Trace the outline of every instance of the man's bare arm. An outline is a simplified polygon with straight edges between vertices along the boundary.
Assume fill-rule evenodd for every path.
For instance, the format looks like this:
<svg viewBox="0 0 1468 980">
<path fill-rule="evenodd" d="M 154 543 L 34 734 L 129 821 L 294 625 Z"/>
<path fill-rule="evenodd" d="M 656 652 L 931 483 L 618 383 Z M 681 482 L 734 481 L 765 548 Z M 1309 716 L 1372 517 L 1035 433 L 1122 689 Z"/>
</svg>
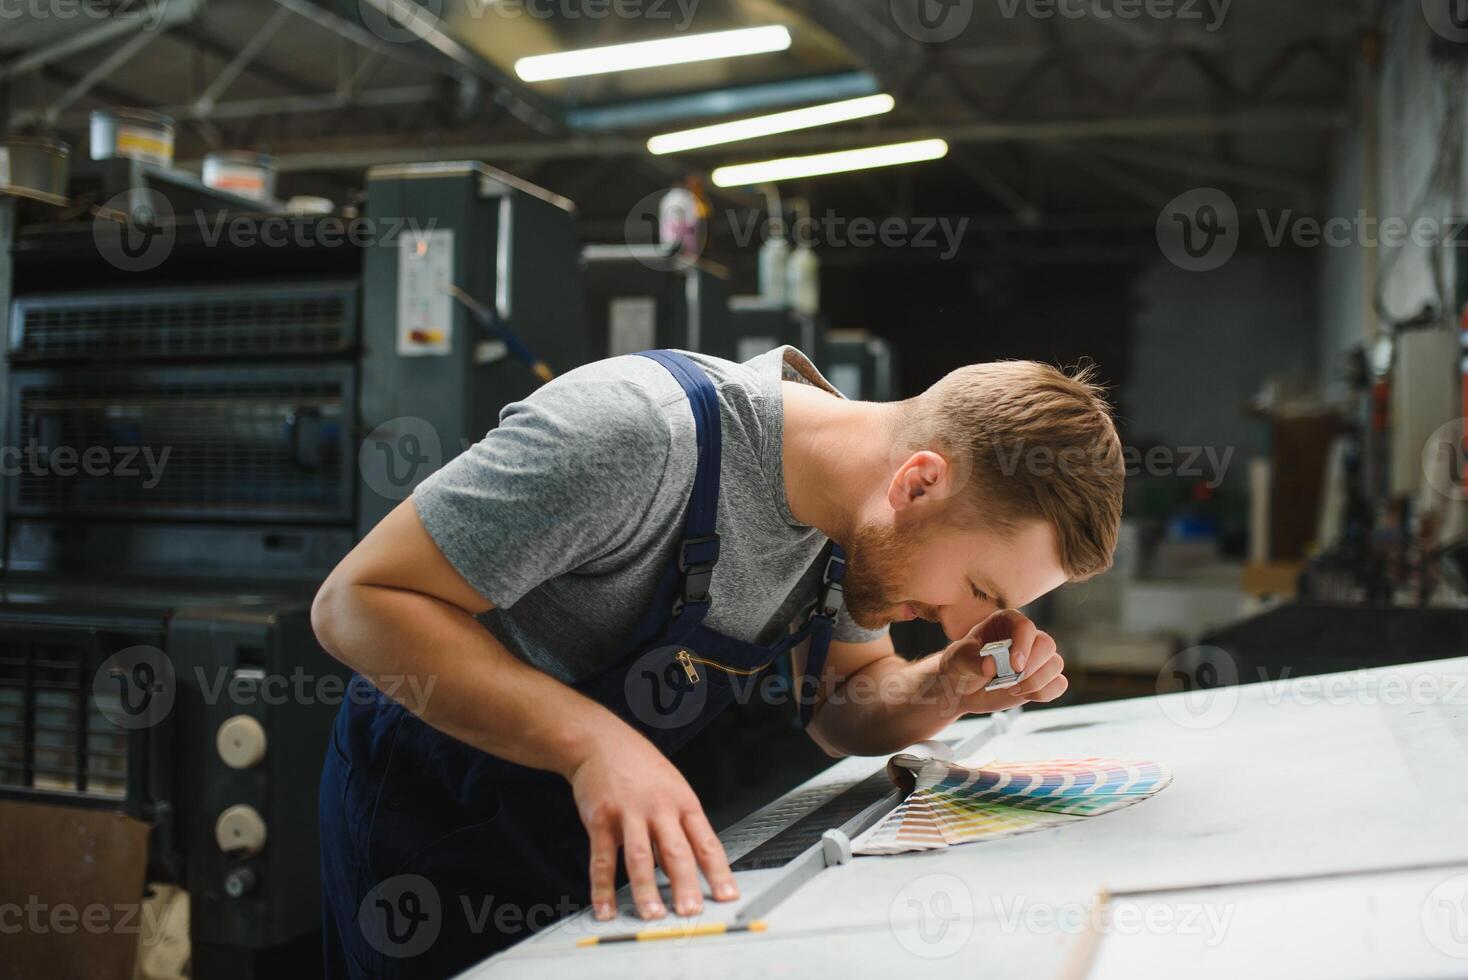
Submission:
<svg viewBox="0 0 1468 980">
<path fill-rule="evenodd" d="M 599 915 L 611 915 L 618 850 L 623 852 L 638 907 L 647 918 L 664 914 L 653 871 L 653 843 L 671 882 L 679 914 L 692 914 L 702 904 L 696 869 L 701 867 L 718 899 L 737 895 L 722 848 L 685 779 L 652 744 L 610 711 L 552 677 L 522 662 L 472 617 L 493 607 L 449 563 L 423 526 L 410 499 L 398 506 L 349 553 L 323 584 L 312 607 L 312 625 L 326 651 L 382 688 L 386 679 L 413 678 L 416 684 L 393 683 L 390 690 L 426 694 L 405 706 L 439 730 L 477 748 L 513 762 L 558 773 L 570 780 L 592 843 L 591 869 L 592 899 Z"/>
<path fill-rule="evenodd" d="M 404 705 L 438 729 L 478 748 L 517 763 L 568 775 L 585 756 L 599 726 L 618 719 L 595 703 L 518 659 L 471 617 L 494 608 L 458 574 L 434 544 L 409 501 L 398 506 L 348 554 L 323 584 L 312 606 L 312 622 L 318 639 L 331 654 L 379 686 L 411 701 L 411 692 L 427 692 L 421 703 Z M 413 677 L 417 684 L 380 683 Z"/>
<path fill-rule="evenodd" d="M 935 735 L 965 714 L 1000 711 L 1030 701 L 1050 701 L 1064 693 L 1068 683 L 1053 639 L 1016 610 L 996 612 L 946 649 L 909 663 L 896 655 L 889 635 L 862 644 L 832 642 L 810 730 L 811 737 L 830 754 L 877 755 L 892 752 Z M 1018 686 L 993 692 L 982 690 L 995 674 L 992 660 L 977 653 L 984 643 L 1003 638 L 1012 639 L 1012 661 L 1023 676 Z"/>
</svg>

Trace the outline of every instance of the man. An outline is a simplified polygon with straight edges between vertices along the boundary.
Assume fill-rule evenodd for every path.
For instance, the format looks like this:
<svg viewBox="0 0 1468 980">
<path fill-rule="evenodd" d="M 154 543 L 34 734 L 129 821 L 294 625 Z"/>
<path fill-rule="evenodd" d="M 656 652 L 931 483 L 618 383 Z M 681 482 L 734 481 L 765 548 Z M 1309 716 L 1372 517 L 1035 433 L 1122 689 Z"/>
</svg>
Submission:
<svg viewBox="0 0 1468 980">
<path fill-rule="evenodd" d="M 1124 463 L 1109 407 L 1089 377 L 1026 361 L 962 367 L 916 398 L 889 404 L 844 401 L 799 351 L 786 346 L 742 364 L 666 351 L 615 358 L 572 371 L 504 410 L 499 427 L 420 486 L 348 555 L 319 591 L 312 620 L 324 647 L 360 674 L 338 721 L 322 779 L 321 822 L 329 973 L 356 976 L 436 976 L 455 972 L 520 937 L 527 910 L 592 906 L 598 918 L 613 916 L 619 857 L 642 918 L 668 915 L 654 869 L 666 872 L 676 915 L 698 914 L 706 894 L 722 902 L 738 897 L 726 857 L 692 790 L 665 756 L 735 697 L 741 683 L 789 652 L 806 730 L 831 755 L 887 753 L 933 735 L 962 715 L 1057 698 L 1068 685 L 1054 641 L 1016 610 L 1063 584 L 1108 568 L 1120 523 Z M 895 656 L 887 624 L 917 617 L 940 622 L 952 645 L 915 663 Z M 979 646 L 1008 637 L 1018 686 L 986 693 L 995 668 Z M 429 944 L 402 938 L 430 904 L 437 909 Z M 519 913 L 510 927 L 486 903 Z"/>
</svg>

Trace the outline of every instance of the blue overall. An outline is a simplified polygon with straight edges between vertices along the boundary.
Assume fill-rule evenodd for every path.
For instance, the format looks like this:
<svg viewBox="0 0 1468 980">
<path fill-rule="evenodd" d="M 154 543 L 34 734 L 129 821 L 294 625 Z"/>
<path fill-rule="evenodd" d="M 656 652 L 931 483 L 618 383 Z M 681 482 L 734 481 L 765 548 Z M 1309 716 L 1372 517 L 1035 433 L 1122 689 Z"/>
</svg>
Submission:
<svg viewBox="0 0 1468 980">
<path fill-rule="evenodd" d="M 561 776 L 500 760 L 436 730 L 356 676 L 336 720 L 321 782 L 320 819 L 327 976 L 425 978 L 452 975 L 589 902 L 589 846 L 569 785 Z M 824 555 L 823 576 L 813 607 L 800 627 L 768 646 L 731 638 L 702 624 L 711 606 L 710 581 L 720 551 L 716 522 L 722 432 L 716 390 L 706 374 L 690 359 L 673 351 L 644 352 L 674 375 L 688 396 L 696 427 L 698 462 L 681 541 L 659 582 L 655 596 L 614 665 L 572 685 L 611 710 L 668 754 L 683 744 L 735 700 L 739 687 L 804 639 L 810 639 L 806 668 L 797 690 L 802 726 L 810 720 L 814 683 L 821 675 L 842 596 L 845 557 L 833 541 Z"/>
</svg>

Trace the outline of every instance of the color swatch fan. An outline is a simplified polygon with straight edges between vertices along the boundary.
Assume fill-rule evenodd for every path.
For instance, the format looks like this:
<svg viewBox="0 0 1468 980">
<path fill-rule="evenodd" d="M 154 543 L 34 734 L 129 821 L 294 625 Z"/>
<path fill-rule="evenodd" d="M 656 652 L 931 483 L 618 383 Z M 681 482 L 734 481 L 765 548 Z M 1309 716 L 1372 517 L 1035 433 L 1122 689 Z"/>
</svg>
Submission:
<svg viewBox="0 0 1468 980">
<path fill-rule="evenodd" d="M 994 761 L 968 767 L 949 760 L 904 754 L 893 758 L 888 771 L 912 773 L 914 784 L 909 796 L 885 818 L 853 841 L 853 852 L 859 854 L 885 854 L 934 849 L 1028 832 L 1080 820 L 1132 805 L 1168 786 L 1172 774 L 1157 762 L 1098 758 L 1042 760 L 1010 763 Z"/>
</svg>

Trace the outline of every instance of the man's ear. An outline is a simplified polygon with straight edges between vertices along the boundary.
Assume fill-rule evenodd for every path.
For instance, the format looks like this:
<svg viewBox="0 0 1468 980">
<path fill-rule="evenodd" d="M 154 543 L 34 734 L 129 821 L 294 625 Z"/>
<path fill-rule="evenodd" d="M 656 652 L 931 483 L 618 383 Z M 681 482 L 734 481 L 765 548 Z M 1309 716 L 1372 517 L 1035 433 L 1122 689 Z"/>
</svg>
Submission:
<svg viewBox="0 0 1468 980">
<path fill-rule="evenodd" d="M 910 506 L 924 506 L 923 501 L 929 505 L 947 498 L 951 476 L 951 469 L 943 456 L 930 450 L 922 450 L 913 454 L 898 467 L 889 485 L 888 502 L 894 511 L 900 511 Z"/>
</svg>

